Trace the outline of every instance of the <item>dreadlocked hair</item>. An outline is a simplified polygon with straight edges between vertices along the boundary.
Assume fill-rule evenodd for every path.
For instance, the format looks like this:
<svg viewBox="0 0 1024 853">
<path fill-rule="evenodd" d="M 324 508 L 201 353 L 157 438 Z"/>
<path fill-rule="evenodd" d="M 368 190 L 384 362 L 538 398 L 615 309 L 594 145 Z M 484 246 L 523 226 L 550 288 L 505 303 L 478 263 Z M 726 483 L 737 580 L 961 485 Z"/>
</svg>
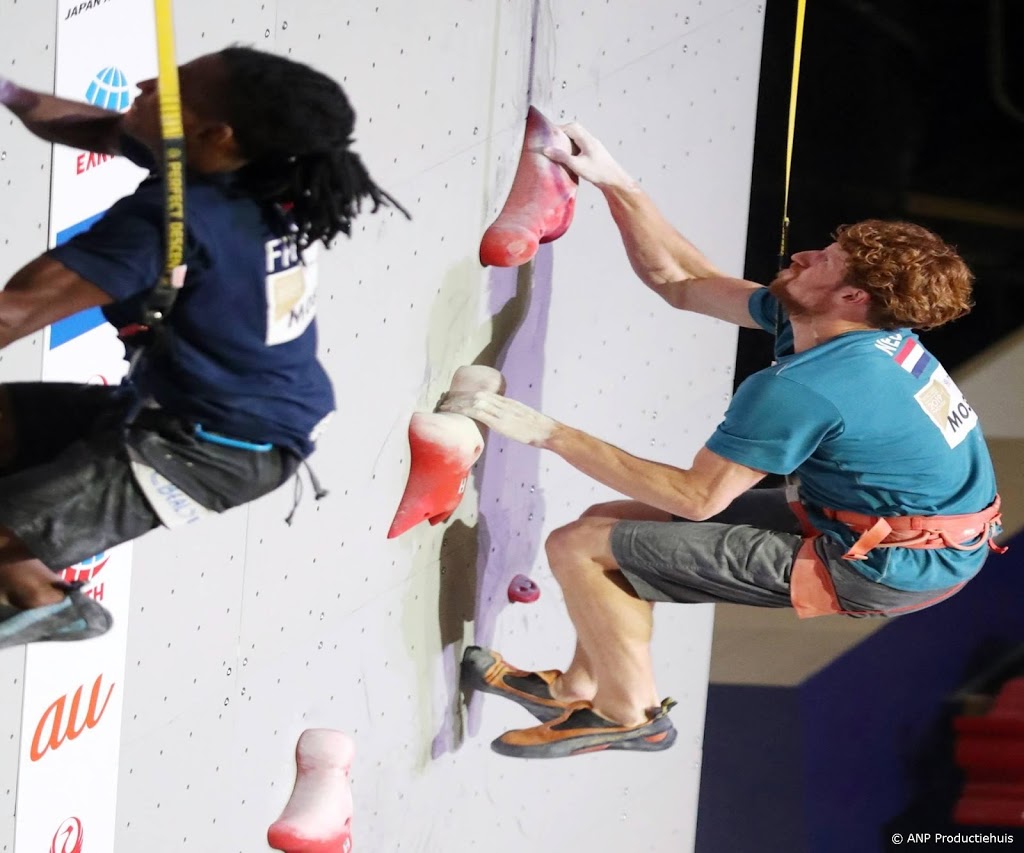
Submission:
<svg viewBox="0 0 1024 853">
<path fill-rule="evenodd" d="M 405 208 L 373 182 L 360 157 L 350 149 L 356 116 L 342 88 L 332 79 L 306 65 L 247 47 L 233 46 L 219 52 L 227 73 L 223 93 L 224 120 L 230 125 L 246 165 L 237 172 L 237 189 L 261 203 L 273 204 L 290 212 L 300 250 L 319 240 L 327 247 L 339 233 L 350 234 L 353 220 L 360 213 L 364 199 L 371 200 L 373 213 L 382 205 L 390 205 L 411 219 Z"/>
</svg>

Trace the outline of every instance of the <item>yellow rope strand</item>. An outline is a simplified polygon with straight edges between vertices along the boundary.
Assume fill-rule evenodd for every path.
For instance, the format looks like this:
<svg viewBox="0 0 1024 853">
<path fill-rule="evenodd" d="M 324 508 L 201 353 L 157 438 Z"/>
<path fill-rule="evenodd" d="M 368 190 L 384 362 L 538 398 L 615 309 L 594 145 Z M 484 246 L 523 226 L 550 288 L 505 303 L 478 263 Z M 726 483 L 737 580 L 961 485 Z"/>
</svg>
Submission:
<svg viewBox="0 0 1024 853">
<path fill-rule="evenodd" d="M 175 53 L 172 0 L 154 0 L 158 57 L 158 90 L 164 162 L 166 250 L 164 286 L 169 283 L 172 271 L 181 265 L 184 259 L 185 231 L 184 189 L 185 183 L 185 154 L 178 73 Z"/>
<path fill-rule="evenodd" d="M 788 249 L 789 219 L 788 211 L 793 150 L 794 144 L 796 112 L 806 5 L 806 0 L 798 0 L 790 100 L 788 122 L 783 214 L 779 255 L 779 267 L 784 266 Z"/>
</svg>

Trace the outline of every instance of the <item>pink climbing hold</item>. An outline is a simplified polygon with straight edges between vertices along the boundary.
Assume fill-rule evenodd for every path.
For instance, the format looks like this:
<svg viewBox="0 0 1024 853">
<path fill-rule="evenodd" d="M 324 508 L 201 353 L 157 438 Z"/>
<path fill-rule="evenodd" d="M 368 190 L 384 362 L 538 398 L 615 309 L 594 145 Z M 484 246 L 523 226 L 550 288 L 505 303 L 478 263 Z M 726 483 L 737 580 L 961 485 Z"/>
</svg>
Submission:
<svg viewBox="0 0 1024 853">
<path fill-rule="evenodd" d="M 267 835 L 269 845 L 274 849 L 288 853 L 348 853 L 352 850 L 351 829 L 353 802 L 349 780 L 349 773 L 354 754 L 354 741 L 344 733 L 328 729 L 307 729 L 299 738 L 296 748 L 296 778 L 292 794 L 280 817 L 269 827 Z"/>
<path fill-rule="evenodd" d="M 573 144 L 566 134 L 531 106 L 528 112 L 525 137 L 517 169 L 509 195 L 499 215 L 483 236 L 479 253 L 481 264 L 505 267 L 519 266 L 533 258 L 540 244 L 552 241 L 563 235 L 573 220 L 578 178 L 563 166 L 552 161 L 542 153 L 545 148 L 559 148 L 571 154 Z"/>
<path fill-rule="evenodd" d="M 536 601 L 540 596 L 540 589 L 538 585 L 528 577 L 522 574 L 517 574 L 510 583 L 508 589 L 508 597 L 510 602 L 515 603 L 531 603 Z"/>
</svg>

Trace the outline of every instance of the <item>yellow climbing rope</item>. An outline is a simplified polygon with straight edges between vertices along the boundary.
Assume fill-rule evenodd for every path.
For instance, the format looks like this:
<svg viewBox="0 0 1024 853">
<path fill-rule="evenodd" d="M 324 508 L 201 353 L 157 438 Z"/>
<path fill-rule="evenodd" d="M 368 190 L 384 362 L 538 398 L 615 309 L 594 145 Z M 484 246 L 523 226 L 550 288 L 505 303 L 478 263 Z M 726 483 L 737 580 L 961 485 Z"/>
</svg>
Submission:
<svg viewBox="0 0 1024 853">
<path fill-rule="evenodd" d="M 784 201 L 779 256 L 779 265 L 780 269 L 784 266 L 788 248 L 788 239 L 790 222 L 788 211 L 793 150 L 794 144 L 796 111 L 806 5 L 806 0 L 798 0 L 789 110 L 787 140 L 785 172 Z"/>
<path fill-rule="evenodd" d="M 158 59 L 158 92 L 164 165 L 166 254 L 163 277 L 157 288 L 158 297 L 147 309 L 147 325 L 158 323 L 165 318 L 184 279 L 185 223 L 185 176 L 186 162 L 178 71 L 175 52 L 172 0 L 154 0 Z"/>
</svg>

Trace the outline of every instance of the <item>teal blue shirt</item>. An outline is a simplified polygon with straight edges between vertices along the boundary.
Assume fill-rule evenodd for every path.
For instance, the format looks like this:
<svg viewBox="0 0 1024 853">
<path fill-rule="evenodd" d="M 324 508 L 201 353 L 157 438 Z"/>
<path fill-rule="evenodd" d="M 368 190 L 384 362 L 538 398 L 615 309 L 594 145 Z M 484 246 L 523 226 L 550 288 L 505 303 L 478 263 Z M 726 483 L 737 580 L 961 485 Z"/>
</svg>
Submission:
<svg viewBox="0 0 1024 853">
<path fill-rule="evenodd" d="M 963 514 L 980 511 L 993 502 L 996 492 L 993 468 L 976 414 L 940 363 L 910 330 L 849 332 L 803 352 L 780 357 L 775 365 L 750 376 L 738 389 L 724 419 L 707 444 L 713 452 L 751 468 L 777 474 L 796 474 L 811 521 L 825 534 L 848 546 L 858 538 L 843 524 L 827 520 L 819 510 L 826 507 L 882 516 Z M 945 589 L 969 578 L 981 568 L 989 549 L 972 551 L 877 548 L 864 560 L 850 565 L 872 580 L 903 590 Z M 752 316 L 766 331 L 777 332 L 778 302 L 766 288 L 753 292 L 749 304 Z M 780 331 L 792 337 L 787 319 Z"/>
</svg>

